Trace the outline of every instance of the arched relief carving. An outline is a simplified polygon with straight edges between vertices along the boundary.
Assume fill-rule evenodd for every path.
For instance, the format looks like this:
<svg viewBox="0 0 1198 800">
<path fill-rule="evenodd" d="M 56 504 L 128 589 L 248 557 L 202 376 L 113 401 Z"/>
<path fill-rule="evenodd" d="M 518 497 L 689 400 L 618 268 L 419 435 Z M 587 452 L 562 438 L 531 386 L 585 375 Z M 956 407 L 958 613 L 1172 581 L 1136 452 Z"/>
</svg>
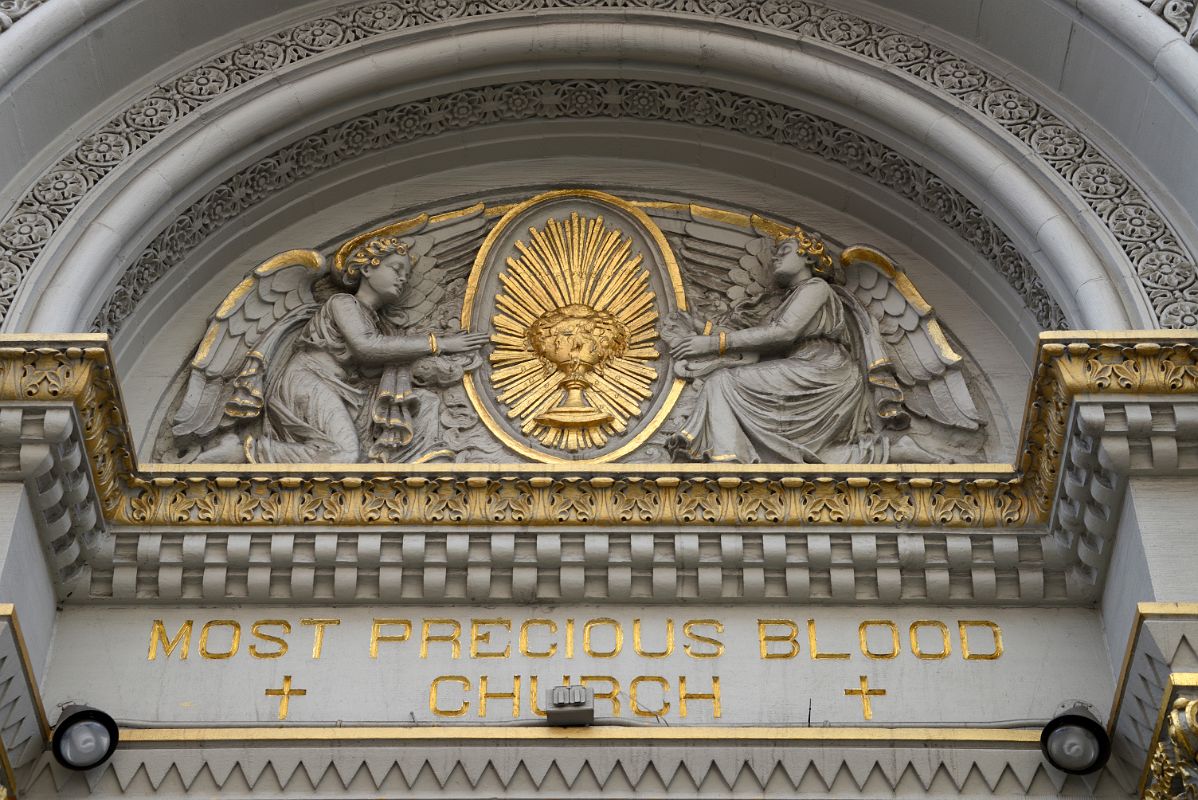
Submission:
<svg viewBox="0 0 1198 800">
<path fill-rule="evenodd" d="M 442 214 L 417 213 L 344 239 L 334 251 L 290 249 L 259 264 L 220 301 L 158 414 L 167 413 L 154 446 L 154 459 L 178 463 L 576 463 L 971 463 L 983 461 L 1001 435 L 988 408 L 994 390 L 951 344 L 934 311 L 904 272 L 882 253 L 866 245 L 846 245 L 765 216 L 654 198 L 628 199 L 593 189 L 566 188 L 494 202 L 482 197 Z"/>
<path fill-rule="evenodd" d="M 0 227 L 0 315 L 6 316 L 19 287 L 46 243 L 88 191 L 129 156 L 176 121 L 227 92 L 275 70 L 348 45 L 404 28 L 454 19 L 536 8 L 593 6 L 666 10 L 734 20 L 792 32 L 898 69 L 949 96 L 1009 132 L 1034 158 L 1049 166 L 1071 185 L 1123 248 L 1162 326 L 1184 327 L 1198 320 L 1193 259 L 1162 215 L 1125 174 L 1080 133 L 1018 89 L 937 46 L 859 17 L 806 3 L 764 4 L 742 0 L 696 5 L 686 0 L 623 0 L 585 3 L 563 0 L 491 0 L 481 3 L 455 0 L 429 8 L 405 9 L 391 2 L 353 6 L 248 43 L 197 66 L 174 81 L 147 94 L 89 136 L 38 180 Z M 1048 328 L 1042 307 L 1031 306 Z"/>
</svg>

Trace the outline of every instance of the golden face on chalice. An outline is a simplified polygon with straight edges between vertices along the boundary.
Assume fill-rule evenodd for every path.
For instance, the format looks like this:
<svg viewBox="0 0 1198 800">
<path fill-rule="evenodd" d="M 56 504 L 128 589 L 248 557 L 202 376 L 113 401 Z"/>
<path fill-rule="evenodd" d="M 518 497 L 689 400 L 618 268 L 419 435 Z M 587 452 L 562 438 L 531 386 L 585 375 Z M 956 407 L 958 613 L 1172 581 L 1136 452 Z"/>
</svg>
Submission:
<svg viewBox="0 0 1198 800">
<path fill-rule="evenodd" d="M 586 217 L 572 211 L 567 219 L 548 218 L 542 228 L 529 228 L 529 240 L 516 240 L 505 269 L 498 274 L 489 380 L 509 418 L 518 419 L 522 433 L 545 447 L 572 453 L 605 446 L 611 437 L 626 433 L 629 421 L 641 415 L 657 378 L 657 303 L 634 239 L 607 225 L 602 216 Z"/>
<path fill-rule="evenodd" d="M 565 392 L 558 404 L 536 416 L 535 421 L 540 424 L 575 428 L 596 426 L 612 421 L 612 415 L 591 405 L 586 399 L 584 392 L 589 386 L 588 373 L 601 370 L 611 360 L 623 355 L 627 349 L 628 333 L 625 325 L 611 313 L 575 303 L 554 309 L 542 315 L 527 329 L 526 336 L 530 349 L 546 363 L 564 375 L 559 385 Z"/>
</svg>

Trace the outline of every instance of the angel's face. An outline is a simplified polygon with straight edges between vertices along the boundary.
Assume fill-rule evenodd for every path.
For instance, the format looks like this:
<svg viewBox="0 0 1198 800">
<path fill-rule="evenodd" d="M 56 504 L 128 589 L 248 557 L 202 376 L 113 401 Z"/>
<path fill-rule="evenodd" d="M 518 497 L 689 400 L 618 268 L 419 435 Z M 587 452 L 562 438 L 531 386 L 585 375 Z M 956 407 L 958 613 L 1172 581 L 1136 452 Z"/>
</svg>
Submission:
<svg viewBox="0 0 1198 800">
<path fill-rule="evenodd" d="M 379 263 L 363 273 L 363 281 L 369 284 L 374 293 L 385 303 L 392 303 L 398 301 L 403 295 L 411 274 L 411 260 L 409 255 L 405 253 L 391 253 L 381 258 Z"/>
<path fill-rule="evenodd" d="M 807 270 L 807 258 L 799 252 L 798 243 L 792 238 L 781 240 L 774 253 L 771 264 L 775 282 L 782 286 L 789 286 Z"/>
</svg>

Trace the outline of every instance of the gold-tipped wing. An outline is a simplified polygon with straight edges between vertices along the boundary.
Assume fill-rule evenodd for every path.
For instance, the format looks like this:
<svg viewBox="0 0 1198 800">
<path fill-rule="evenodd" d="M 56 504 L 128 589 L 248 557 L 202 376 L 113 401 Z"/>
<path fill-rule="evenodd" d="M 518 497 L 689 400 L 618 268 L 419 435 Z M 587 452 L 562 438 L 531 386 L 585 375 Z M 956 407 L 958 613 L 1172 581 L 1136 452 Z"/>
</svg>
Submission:
<svg viewBox="0 0 1198 800">
<path fill-rule="evenodd" d="M 257 415 L 262 409 L 261 385 L 262 376 L 279 348 L 285 345 L 289 335 L 307 320 L 318 306 L 313 294 L 313 282 L 326 272 L 325 258 L 313 250 L 291 250 L 276 255 L 259 265 L 227 295 L 215 312 L 190 364 L 187 384 L 179 405 L 171 421 L 171 431 L 177 440 L 207 436 L 217 429 Z"/>
<path fill-rule="evenodd" d="M 868 246 L 846 246 L 841 255 L 841 263 L 844 268 L 845 286 L 875 320 L 903 394 L 902 405 L 913 414 L 948 426 L 976 431 L 984 422 L 972 399 L 962 367 L 962 358 L 950 346 L 931 307 L 919 293 L 906 275 L 885 255 Z"/>
</svg>

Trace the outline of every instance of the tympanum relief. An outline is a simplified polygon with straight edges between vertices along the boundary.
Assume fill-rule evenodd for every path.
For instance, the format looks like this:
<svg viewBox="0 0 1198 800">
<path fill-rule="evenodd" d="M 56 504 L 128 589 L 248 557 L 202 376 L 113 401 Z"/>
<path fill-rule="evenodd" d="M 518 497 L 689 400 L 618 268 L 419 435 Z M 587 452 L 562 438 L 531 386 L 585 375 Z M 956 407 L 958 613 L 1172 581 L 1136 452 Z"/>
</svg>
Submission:
<svg viewBox="0 0 1198 800">
<path fill-rule="evenodd" d="M 479 204 L 448 213 L 410 217 L 350 238 L 332 252 L 289 250 L 256 267 L 220 304 L 183 375 L 156 443 L 155 456 L 164 461 L 215 463 L 639 462 L 822 463 L 976 462 L 985 458 L 987 418 L 976 381 L 912 282 L 883 253 L 864 245 L 842 247 L 802 228 L 758 216 L 682 203 L 624 199 L 592 190 L 562 190 L 503 205 Z"/>
</svg>

